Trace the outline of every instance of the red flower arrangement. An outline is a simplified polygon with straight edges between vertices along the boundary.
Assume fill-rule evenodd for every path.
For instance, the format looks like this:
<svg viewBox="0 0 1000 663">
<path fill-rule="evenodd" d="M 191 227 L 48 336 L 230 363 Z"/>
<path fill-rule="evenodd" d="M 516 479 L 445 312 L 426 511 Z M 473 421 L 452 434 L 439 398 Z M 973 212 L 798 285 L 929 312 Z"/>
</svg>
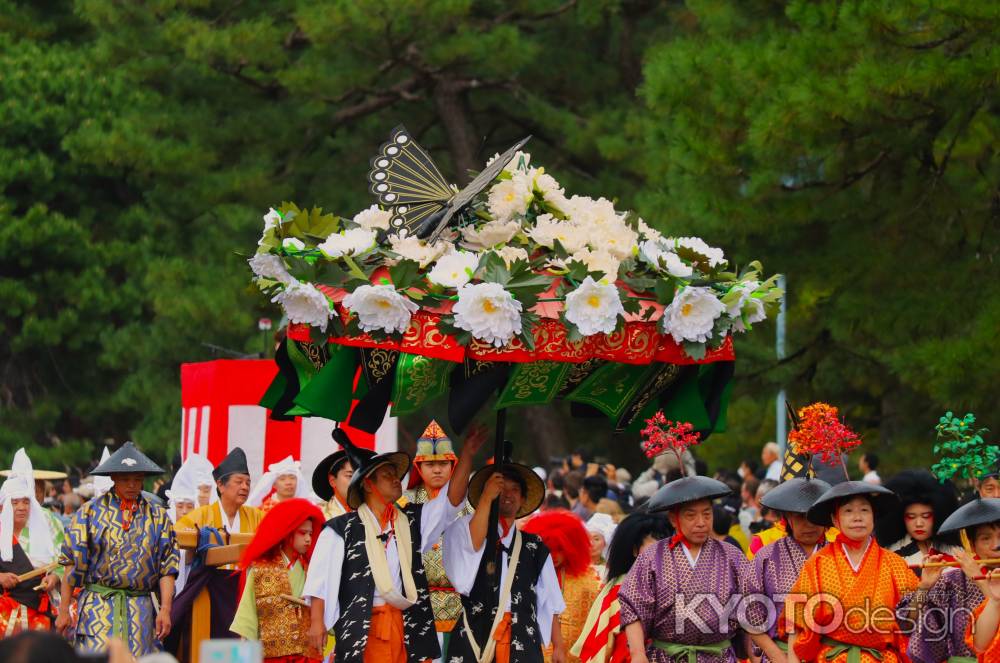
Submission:
<svg viewBox="0 0 1000 663">
<path fill-rule="evenodd" d="M 684 464 L 681 457 L 684 450 L 700 442 L 700 434 L 694 431 L 692 423 L 686 422 L 676 422 L 667 420 L 662 410 L 658 410 L 652 417 L 646 420 L 646 426 L 641 432 L 643 439 L 642 445 L 645 455 L 650 458 L 672 451 L 678 458 L 679 467 L 683 470 Z"/>
<path fill-rule="evenodd" d="M 840 460 L 842 454 L 862 444 L 860 436 L 838 419 L 838 408 L 825 403 L 819 402 L 801 408 L 798 413 L 799 421 L 795 428 L 788 435 L 788 440 L 796 454 L 819 455 L 824 463 Z"/>
</svg>

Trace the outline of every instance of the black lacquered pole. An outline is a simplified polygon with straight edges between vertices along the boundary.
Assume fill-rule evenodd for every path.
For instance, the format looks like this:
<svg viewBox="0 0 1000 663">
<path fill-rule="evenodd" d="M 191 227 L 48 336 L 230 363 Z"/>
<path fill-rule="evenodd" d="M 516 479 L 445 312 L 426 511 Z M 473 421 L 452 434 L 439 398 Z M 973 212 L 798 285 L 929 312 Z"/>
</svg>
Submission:
<svg viewBox="0 0 1000 663">
<path fill-rule="evenodd" d="M 491 555 L 492 560 L 487 566 L 487 570 L 491 575 L 495 574 L 497 566 L 502 561 L 498 544 L 499 499 L 492 501 L 486 541 L 486 553 Z M 504 454 L 505 442 L 506 408 L 497 410 L 494 453 L 494 462 L 495 472 L 499 472 L 505 459 Z"/>
</svg>

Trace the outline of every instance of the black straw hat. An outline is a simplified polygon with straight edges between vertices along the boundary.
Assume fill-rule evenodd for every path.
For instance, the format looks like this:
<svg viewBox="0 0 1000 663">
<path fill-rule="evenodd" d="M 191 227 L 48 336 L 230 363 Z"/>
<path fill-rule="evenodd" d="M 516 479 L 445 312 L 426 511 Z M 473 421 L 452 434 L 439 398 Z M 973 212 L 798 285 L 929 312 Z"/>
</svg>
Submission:
<svg viewBox="0 0 1000 663">
<path fill-rule="evenodd" d="M 133 473 L 142 473 L 148 475 L 159 475 L 165 471 L 145 455 L 129 440 L 90 473 L 94 475 L 101 476 L 109 476 L 114 474 Z"/>
<path fill-rule="evenodd" d="M 369 476 L 380 466 L 388 464 L 395 468 L 397 478 L 401 481 L 410 468 L 411 460 L 407 453 L 400 451 L 378 454 L 373 451 L 356 446 L 342 428 L 335 428 L 332 433 L 333 438 L 344 450 L 354 469 L 354 474 L 351 480 L 346 497 L 348 506 L 353 509 L 357 509 L 364 501 L 363 481 Z"/>
<path fill-rule="evenodd" d="M 333 490 L 329 480 L 329 476 L 337 474 L 345 463 L 349 461 L 346 451 L 341 449 L 325 457 L 316 467 L 312 475 L 312 488 L 314 493 L 322 499 L 326 501 L 333 497 Z"/>
<path fill-rule="evenodd" d="M 512 462 L 504 462 L 501 471 L 504 475 L 512 473 L 517 475 L 521 480 L 524 490 L 524 499 L 521 507 L 515 517 L 521 518 L 533 512 L 539 508 L 545 499 L 545 486 L 540 477 L 528 466 Z M 468 500 L 473 509 L 478 505 L 486 480 L 496 472 L 497 465 L 490 464 L 475 472 L 470 481 L 468 489 Z"/>
<path fill-rule="evenodd" d="M 796 477 L 784 481 L 766 493 L 760 500 L 761 505 L 776 511 L 788 513 L 806 514 L 822 495 L 831 489 L 830 483 L 814 478 Z"/>
<path fill-rule="evenodd" d="M 686 503 L 706 499 L 714 499 L 728 495 L 733 491 L 725 484 L 717 480 L 703 476 L 689 476 L 672 481 L 664 485 L 650 498 L 648 509 L 650 513 L 665 511 Z"/>
<path fill-rule="evenodd" d="M 834 511 L 841 502 L 849 498 L 858 496 L 867 497 L 872 505 L 876 517 L 899 501 L 893 492 L 882 486 L 861 481 L 846 481 L 833 487 L 821 496 L 809 510 L 807 514 L 808 519 L 815 524 L 829 527 L 833 525 L 832 519 Z"/>
<path fill-rule="evenodd" d="M 977 498 L 957 509 L 942 523 L 938 531 L 941 535 L 977 526 L 1000 521 L 1000 498 Z"/>
</svg>

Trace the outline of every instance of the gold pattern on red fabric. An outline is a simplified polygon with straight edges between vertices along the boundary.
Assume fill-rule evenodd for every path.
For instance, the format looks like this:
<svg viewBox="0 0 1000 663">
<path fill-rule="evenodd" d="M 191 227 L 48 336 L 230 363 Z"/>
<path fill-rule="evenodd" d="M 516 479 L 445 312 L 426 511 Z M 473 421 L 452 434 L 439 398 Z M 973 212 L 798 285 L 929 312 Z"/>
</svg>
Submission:
<svg viewBox="0 0 1000 663">
<path fill-rule="evenodd" d="M 718 348 L 709 348 L 701 360 L 692 359 L 672 337 L 660 333 L 656 322 L 628 322 L 618 331 L 608 335 L 597 334 L 577 341 L 570 341 L 565 327 L 559 320 L 543 319 L 533 328 L 535 348 L 530 351 L 522 339 L 515 337 L 508 345 L 498 348 L 482 341 L 472 340 L 466 348 L 439 329 L 438 324 L 441 314 L 421 310 L 414 314 L 409 327 L 401 340 L 376 340 L 367 334 L 348 337 L 330 337 L 330 342 L 348 346 L 394 350 L 460 363 L 466 359 L 520 363 L 538 361 L 552 361 L 578 363 L 595 358 L 630 364 L 668 363 L 681 365 L 710 363 L 735 360 L 732 338 L 728 336 Z M 307 325 L 294 324 L 288 326 L 288 337 L 294 340 L 309 341 L 310 331 Z"/>
</svg>

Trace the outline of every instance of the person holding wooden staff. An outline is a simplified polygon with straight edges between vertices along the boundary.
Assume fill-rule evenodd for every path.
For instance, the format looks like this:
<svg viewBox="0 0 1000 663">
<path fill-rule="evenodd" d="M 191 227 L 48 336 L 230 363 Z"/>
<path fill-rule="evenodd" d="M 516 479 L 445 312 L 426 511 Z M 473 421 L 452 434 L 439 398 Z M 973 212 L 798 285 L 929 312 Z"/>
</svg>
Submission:
<svg viewBox="0 0 1000 663">
<path fill-rule="evenodd" d="M 175 578 L 178 572 L 178 552 L 171 523 L 165 509 L 146 498 L 141 491 L 145 477 L 161 474 L 163 470 L 130 442 L 126 443 L 93 471 L 94 475 L 111 477 L 114 487 L 111 491 L 86 503 L 75 514 L 67 530 L 60 563 L 66 567 L 56 628 L 64 633 L 70 626 L 69 606 L 74 587 L 82 587 L 78 600 L 77 646 L 85 651 L 105 651 L 112 637 L 123 639 L 132 655 L 139 656 L 160 650 L 160 642 L 171 630 L 170 611 L 173 599 Z M 154 612 L 153 592 L 159 593 L 159 613 Z"/>
<path fill-rule="evenodd" d="M 52 608 L 48 592 L 57 586 L 59 579 L 53 572 L 58 565 L 53 563 L 58 552 L 42 508 L 36 501 L 34 487 L 29 477 L 13 476 L 5 482 L 0 490 L 0 565 L 0 586 L 5 591 L 0 598 L 0 638 L 6 638 L 25 630 L 49 630 L 52 626 Z M 34 532 L 30 551 L 25 549 L 17 534 L 29 528 Z M 36 570 L 35 563 L 42 565 Z"/>
<path fill-rule="evenodd" d="M 540 478 L 528 466 L 505 461 L 500 467 L 489 465 L 477 471 L 469 483 L 469 498 L 476 511 L 459 519 L 446 530 L 444 542 L 444 566 L 461 597 L 462 612 L 449 646 L 448 663 L 543 663 L 543 646 L 553 643 L 553 660 L 561 663 L 566 660 L 566 648 L 561 635 L 560 617 L 565 605 L 551 554 L 539 535 L 518 531 L 514 522 L 531 514 L 539 508 L 544 498 L 545 488 Z M 498 501 L 497 548 L 487 546 L 491 505 Z"/>
<path fill-rule="evenodd" d="M 341 663 L 413 663 L 439 658 L 440 652 L 422 554 L 436 544 L 445 527 L 453 520 L 464 500 L 472 458 L 486 439 L 481 431 L 468 436 L 450 483 L 442 488 L 436 497 L 423 504 L 396 505 L 402 494 L 402 479 L 410 468 L 410 458 L 405 452 L 377 453 L 355 446 L 342 428 L 333 430 L 334 438 L 346 452 L 355 471 L 345 498 L 353 511 L 328 521 L 317 540 L 303 592 L 311 604 L 310 644 L 321 650 L 328 630 L 333 627 L 336 639 L 336 660 Z"/>
</svg>

